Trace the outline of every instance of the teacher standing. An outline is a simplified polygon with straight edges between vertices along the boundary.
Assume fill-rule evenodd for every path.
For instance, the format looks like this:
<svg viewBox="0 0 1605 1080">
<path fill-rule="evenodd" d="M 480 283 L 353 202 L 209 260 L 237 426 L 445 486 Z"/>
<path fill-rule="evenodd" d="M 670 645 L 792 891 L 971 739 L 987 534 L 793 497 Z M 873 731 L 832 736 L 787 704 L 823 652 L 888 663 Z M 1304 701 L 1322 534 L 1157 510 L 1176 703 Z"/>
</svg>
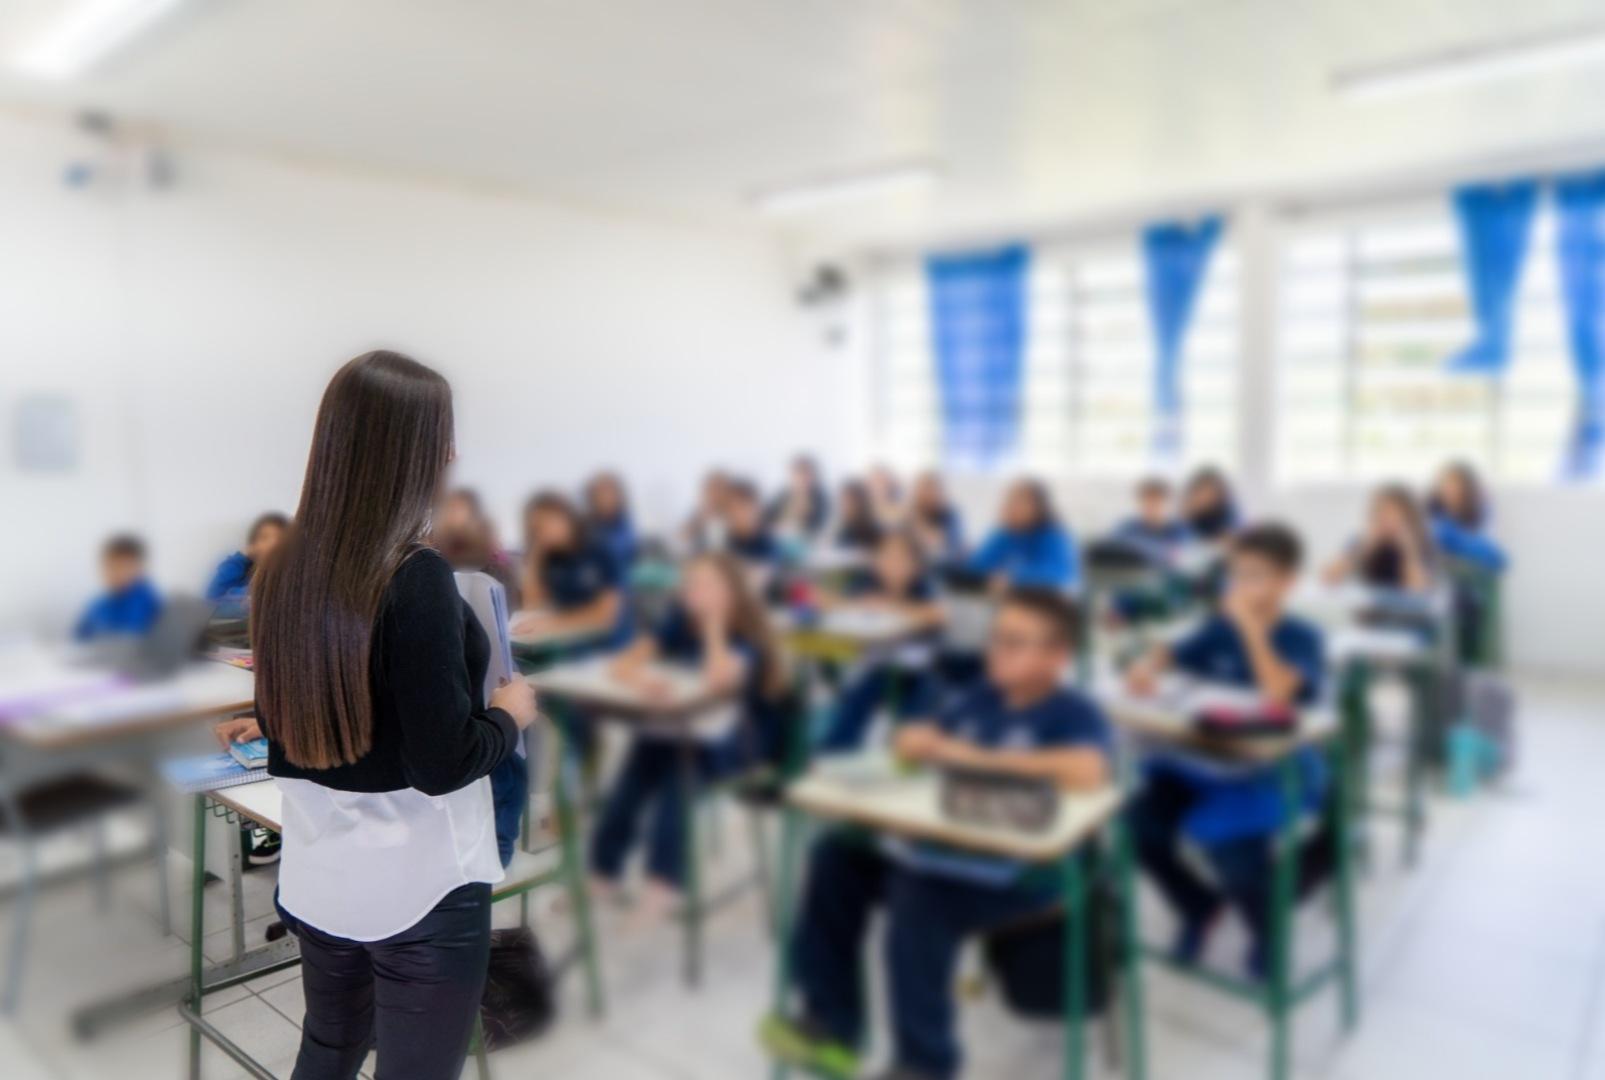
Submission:
<svg viewBox="0 0 1605 1080">
<path fill-rule="evenodd" d="M 332 378 L 319 409 L 299 508 L 290 534 L 258 574 L 251 613 L 259 718 L 269 742 L 269 769 L 284 793 L 283 846 L 277 899 L 281 915 L 300 941 L 306 1009 L 295 1080 L 355 1077 L 370 1048 L 378 1046 L 377 1075 L 388 1080 L 443 1080 L 461 1071 L 486 976 L 490 927 L 490 886 L 501 880 L 488 773 L 511 754 L 537 712 L 532 687 L 518 679 L 483 700 L 490 642 L 459 594 L 448 562 L 423 542 L 454 451 L 451 388 L 438 373 L 400 354 L 377 350 L 350 361 Z"/>
</svg>

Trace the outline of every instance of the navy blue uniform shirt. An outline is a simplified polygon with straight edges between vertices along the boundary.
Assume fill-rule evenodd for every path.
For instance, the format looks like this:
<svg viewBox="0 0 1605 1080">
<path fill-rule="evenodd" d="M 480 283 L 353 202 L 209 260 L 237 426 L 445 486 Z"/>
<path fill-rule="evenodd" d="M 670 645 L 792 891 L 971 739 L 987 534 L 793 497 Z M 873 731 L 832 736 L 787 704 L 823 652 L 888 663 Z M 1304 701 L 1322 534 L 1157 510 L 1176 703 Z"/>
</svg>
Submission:
<svg viewBox="0 0 1605 1080">
<path fill-rule="evenodd" d="M 541 584 L 549 603 L 559 611 L 571 611 L 592 604 L 607 592 L 622 587 L 622 573 L 619 565 L 607 548 L 599 544 L 588 544 L 574 551 L 547 554 L 541 561 Z"/>
<path fill-rule="evenodd" d="M 1209 617 L 1194 631 L 1171 648 L 1172 659 L 1179 670 L 1206 680 L 1248 688 L 1256 686 L 1246 647 L 1236 626 L 1225 616 L 1217 614 Z M 1302 677 L 1296 703 L 1307 706 L 1317 700 L 1321 692 L 1324 672 L 1324 649 L 1321 632 L 1313 625 L 1295 617 L 1283 616 L 1273 628 L 1270 637 L 1273 649 L 1284 662 L 1296 668 Z"/>
</svg>

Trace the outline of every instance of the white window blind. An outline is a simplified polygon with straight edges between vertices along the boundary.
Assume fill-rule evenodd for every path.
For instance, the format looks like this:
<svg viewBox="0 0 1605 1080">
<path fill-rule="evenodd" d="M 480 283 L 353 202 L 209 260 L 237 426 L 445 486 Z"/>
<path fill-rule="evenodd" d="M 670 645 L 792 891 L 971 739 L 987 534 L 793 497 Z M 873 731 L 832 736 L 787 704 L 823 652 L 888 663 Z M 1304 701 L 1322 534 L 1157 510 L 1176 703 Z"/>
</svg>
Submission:
<svg viewBox="0 0 1605 1080">
<path fill-rule="evenodd" d="M 1503 481 L 1547 481 L 1555 475 L 1572 412 L 1574 388 L 1557 293 L 1553 213 L 1542 202 L 1523 271 L 1511 366 L 1501 379 L 1449 373 L 1445 362 L 1472 341 L 1473 332 L 1456 224 L 1445 199 L 1382 207 L 1346 217 L 1308 220 L 1290 228 L 1281 252 L 1277 339 L 1278 375 L 1275 474 L 1279 482 L 1398 478 L 1420 481 L 1449 458 L 1467 458 Z"/>
<path fill-rule="evenodd" d="M 1154 342 L 1146 304 L 1142 263 L 1135 237 L 1101 243 L 1033 246 L 1028 295 L 1029 309 L 1019 456 L 1009 465 L 1042 474 L 1130 478 L 1150 467 Z M 877 439 L 880 455 L 907 468 L 941 464 L 940 397 L 929 324 L 929 302 L 922 263 L 911 259 L 882 265 L 874 285 L 874 354 L 877 376 Z M 1183 354 L 1184 462 L 1234 465 L 1237 434 L 1236 389 L 1239 332 L 1236 254 L 1227 242 L 1216 250 L 1189 329 Z"/>
</svg>

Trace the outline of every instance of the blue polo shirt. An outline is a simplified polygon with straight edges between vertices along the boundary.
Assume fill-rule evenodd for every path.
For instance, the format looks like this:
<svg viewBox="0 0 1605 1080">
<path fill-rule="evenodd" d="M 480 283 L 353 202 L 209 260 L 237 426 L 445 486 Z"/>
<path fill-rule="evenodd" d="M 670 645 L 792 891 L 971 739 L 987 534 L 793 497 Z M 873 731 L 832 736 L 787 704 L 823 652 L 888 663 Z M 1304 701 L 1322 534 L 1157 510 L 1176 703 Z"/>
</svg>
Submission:
<svg viewBox="0 0 1605 1080">
<path fill-rule="evenodd" d="M 856 598 L 884 597 L 906 603 L 931 603 L 937 599 L 937 590 L 935 581 L 930 574 L 920 574 L 901 595 L 894 595 L 884 586 L 880 577 L 871 567 L 853 573 L 847 583 L 846 592 L 849 597 Z"/>
<path fill-rule="evenodd" d="M 971 559 L 971 569 L 986 575 L 1003 574 L 1012 585 L 1069 588 L 1079 584 L 1080 573 L 1076 551 L 1070 533 L 1060 525 L 1050 524 L 1026 531 L 1015 531 L 1001 528 L 994 531 Z"/>
<path fill-rule="evenodd" d="M 726 538 L 726 548 L 732 554 L 746 561 L 762 563 L 772 562 L 780 558 L 781 548 L 767 529 L 760 529 L 745 537 L 731 535 Z"/>
<path fill-rule="evenodd" d="M 1183 830 L 1198 843 L 1209 844 L 1276 832 L 1288 817 L 1279 777 L 1275 768 L 1226 773 L 1208 763 L 1175 754 L 1150 760 L 1148 771 L 1167 774 L 1191 784 L 1201 797 L 1183 819 Z M 1229 619 L 1219 614 L 1208 617 L 1197 629 L 1170 649 L 1176 669 L 1207 681 L 1247 688 L 1256 686 L 1249 657 L 1240 633 Z M 1318 628 L 1300 619 L 1284 616 L 1271 631 L 1271 645 L 1280 658 L 1298 670 L 1302 680 L 1296 700 L 1302 706 L 1320 700 L 1325 672 L 1323 638 Z M 1304 810 L 1319 806 L 1327 781 L 1324 761 L 1313 749 L 1305 749 L 1298 756 Z"/>
<path fill-rule="evenodd" d="M 763 692 L 763 674 L 757 647 L 738 637 L 732 640 L 732 647 L 741 656 L 745 669 L 741 704 L 755 730 L 757 753 L 765 760 L 779 760 L 784 718 L 779 705 L 768 700 Z M 670 664 L 694 666 L 702 662 L 704 654 L 703 644 L 694 621 L 682 604 L 676 601 L 652 631 L 659 658 Z M 738 729 L 709 749 L 715 771 L 723 771 L 749 763 L 751 746 Z"/>
<path fill-rule="evenodd" d="M 1505 551 L 1482 529 L 1468 526 L 1444 514 L 1436 513 L 1432 515 L 1431 524 L 1434 540 L 1441 551 L 1446 555 L 1492 573 L 1502 572 L 1509 563 Z"/>
<path fill-rule="evenodd" d="M 1112 534 L 1114 538 L 1133 544 L 1148 553 L 1151 558 L 1167 559 L 1172 552 L 1186 544 L 1192 539 L 1192 531 L 1177 518 L 1155 526 L 1140 517 L 1133 517 L 1122 523 Z"/>
<path fill-rule="evenodd" d="M 937 723 L 949 735 L 985 749 L 1019 751 L 1069 747 L 1096 748 L 1107 756 L 1111 750 L 1110 728 L 1100 707 L 1091 699 L 1073 688 L 1061 687 L 1025 708 L 1010 708 L 1000 691 L 987 682 L 953 697 L 939 713 Z M 1028 867 L 1012 860 L 959 853 L 933 844 L 913 844 L 887 841 L 887 853 L 912 870 L 999 888 L 1014 886 Z"/>
<path fill-rule="evenodd" d="M 634 563 L 637 547 L 637 540 L 632 521 L 627 514 L 606 520 L 592 517 L 586 526 L 598 543 L 607 550 L 621 571 L 630 567 Z"/>
<path fill-rule="evenodd" d="M 551 553 L 541 560 L 541 584 L 548 602 L 559 612 L 570 612 L 590 605 L 610 591 L 617 590 L 623 595 L 623 570 L 606 547 L 599 543 L 590 542 L 573 551 Z M 609 645 L 623 644 L 631 633 L 631 617 L 627 597 L 623 597 L 614 631 L 606 638 Z"/>
<path fill-rule="evenodd" d="M 90 603 L 75 626 L 74 637 L 80 641 L 89 641 L 100 637 L 120 634 L 141 635 L 150 631 L 160 615 L 162 602 L 154 587 L 147 579 L 142 578 L 121 591 L 105 593 Z"/>
</svg>

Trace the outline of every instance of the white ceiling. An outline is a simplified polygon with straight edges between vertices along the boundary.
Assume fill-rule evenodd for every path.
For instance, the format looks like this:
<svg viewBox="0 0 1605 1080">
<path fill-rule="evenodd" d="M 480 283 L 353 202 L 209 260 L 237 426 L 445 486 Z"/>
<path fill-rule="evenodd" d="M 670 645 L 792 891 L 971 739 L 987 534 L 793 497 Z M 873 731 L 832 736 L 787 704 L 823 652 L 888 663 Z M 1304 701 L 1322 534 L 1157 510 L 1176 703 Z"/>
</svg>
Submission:
<svg viewBox="0 0 1605 1080">
<path fill-rule="evenodd" d="M 0 75 L 0 102 L 99 106 L 158 122 L 178 135 L 435 176 L 511 185 L 538 193 L 723 223 L 756 220 L 744 198 L 757 188 L 916 156 L 943 161 L 947 178 L 937 189 L 816 212 L 778 224 L 820 243 L 874 243 L 995 231 L 1086 216 L 1110 208 L 1203 202 L 1246 190 L 1308 185 L 1598 142 L 1605 159 L 1605 64 L 1374 104 L 1345 103 L 1329 90 L 1333 70 L 1578 22 L 1602 14 L 1599 0 L 571 0 L 190 0 L 189 10 L 81 82 L 47 87 Z M 63 0 L 9 0 L 0 16 L 0 55 L 65 4 Z"/>
</svg>

